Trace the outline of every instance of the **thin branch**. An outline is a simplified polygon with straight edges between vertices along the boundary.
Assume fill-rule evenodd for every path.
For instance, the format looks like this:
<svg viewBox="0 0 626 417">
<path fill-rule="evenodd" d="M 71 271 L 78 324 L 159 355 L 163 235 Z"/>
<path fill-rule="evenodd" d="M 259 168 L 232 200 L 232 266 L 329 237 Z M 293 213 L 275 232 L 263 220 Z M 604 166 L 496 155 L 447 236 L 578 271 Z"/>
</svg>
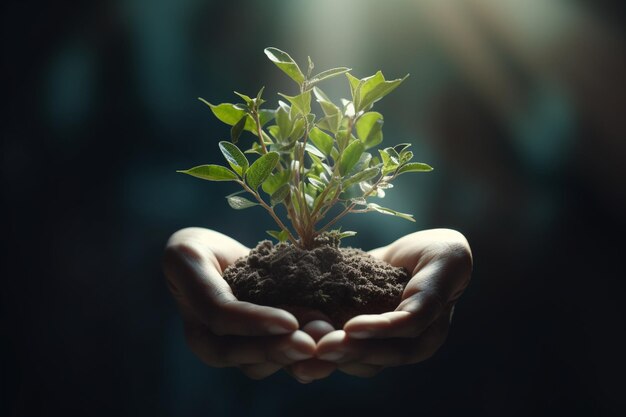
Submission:
<svg viewBox="0 0 626 417">
<path fill-rule="evenodd" d="M 263 134 L 260 121 L 259 114 L 258 110 L 257 110 L 253 112 L 256 126 L 257 128 L 257 134 L 264 153 L 268 153 L 268 152 L 263 139 Z"/>
<path fill-rule="evenodd" d="M 269 206 L 259 195 L 259 194 L 242 181 L 237 181 L 243 188 L 254 196 L 260 204 L 261 206 L 265 208 L 275 221 L 281 229 L 287 232 L 289 240 L 295 245 L 298 245 L 297 241 L 289 230 L 275 213 L 272 207 Z"/>
</svg>

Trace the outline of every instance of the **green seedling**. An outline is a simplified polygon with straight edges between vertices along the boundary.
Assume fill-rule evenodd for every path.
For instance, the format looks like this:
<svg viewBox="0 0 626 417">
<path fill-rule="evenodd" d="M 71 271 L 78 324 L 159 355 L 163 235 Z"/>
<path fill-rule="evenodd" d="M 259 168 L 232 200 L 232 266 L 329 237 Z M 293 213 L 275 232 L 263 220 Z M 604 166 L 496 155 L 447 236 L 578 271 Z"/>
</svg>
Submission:
<svg viewBox="0 0 626 417">
<path fill-rule="evenodd" d="M 383 140 L 383 115 L 372 110 L 375 103 L 399 86 L 406 78 L 386 80 L 380 71 L 374 75 L 359 79 L 349 73 L 350 69 L 343 67 L 331 69 L 313 75 L 314 64 L 309 57 L 306 76 L 289 54 L 276 48 L 265 48 L 265 55 L 299 86 L 297 95 L 278 94 L 283 98 L 275 109 L 260 108 L 267 102 L 263 98 L 263 87 L 254 98 L 235 92 L 242 102 L 236 104 L 226 103 L 214 105 L 200 98 L 219 120 L 230 126 L 230 141 L 219 141 L 219 147 L 229 166 L 203 165 L 179 172 L 209 181 L 233 181 L 244 189 L 225 198 L 233 209 L 244 209 L 256 206 L 264 207 L 280 229 L 267 232 L 279 241 L 287 241 L 306 249 L 311 249 L 315 243 L 315 236 L 328 231 L 340 239 L 357 233 L 330 229 L 348 213 L 377 212 L 413 221 L 412 215 L 396 211 L 369 201 L 373 198 L 383 198 L 397 176 L 407 173 L 432 171 L 432 167 L 424 163 L 412 162 L 413 154 L 409 149 L 409 142 L 390 147 L 375 149 Z M 318 85 L 323 81 L 343 74 L 347 77 L 352 99 L 341 99 L 341 105 L 333 103 Z M 242 152 L 237 144 L 246 131 L 256 137 L 249 149 Z M 320 106 L 321 117 L 313 113 L 311 103 L 314 98 Z M 276 212 L 283 205 L 289 222 L 284 222 Z M 255 158 L 252 163 L 245 154 Z M 331 210 L 338 205 L 341 210 Z"/>
</svg>

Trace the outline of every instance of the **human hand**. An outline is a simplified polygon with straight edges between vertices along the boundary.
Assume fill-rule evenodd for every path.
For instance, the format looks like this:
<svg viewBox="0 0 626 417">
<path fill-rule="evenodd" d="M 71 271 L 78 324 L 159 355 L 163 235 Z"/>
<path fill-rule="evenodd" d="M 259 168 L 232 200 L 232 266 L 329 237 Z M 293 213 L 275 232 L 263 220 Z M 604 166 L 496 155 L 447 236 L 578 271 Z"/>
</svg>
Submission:
<svg viewBox="0 0 626 417">
<path fill-rule="evenodd" d="M 183 319 L 186 338 L 191 350 L 208 365 L 215 367 L 238 367 L 249 377 L 259 379 L 269 376 L 282 368 L 314 357 L 316 342 L 307 332 L 300 330 L 298 321 L 294 315 L 282 309 L 258 305 L 237 300 L 230 287 L 222 277 L 222 271 L 241 257 L 248 254 L 249 249 L 227 236 L 211 230 L 199 228 L 187 228 L 174 233 L 169 240 L 165 250 L 163 266 L 169 287 L 178 304 Z M 291 372 L 297 378 L 299 374 Z"/>
<path fill-rule="evenodd" d="M 348 321 L 341 330 L 332 331 L 323 336 L 317 343 L 316 356 L 320 361 L 336 363 L 339 370 L 352 375 L 365 377 L 374 375 L 386 367 L 416 363 L 431 357 L 443 343 L 446 338 L 455 303 L 469 283 L 472 266 L 471 250 L 464 236 L 458 232 L 446 229 L 435 229 L 413 233 L 399 239 L 390 245 L 373 250 L 371 254 L 396 266 L 404 267 L 413 274 L 403 293 L 401 302 L 395 311 L 381 314 L 357 316 Z"/>
</svg>

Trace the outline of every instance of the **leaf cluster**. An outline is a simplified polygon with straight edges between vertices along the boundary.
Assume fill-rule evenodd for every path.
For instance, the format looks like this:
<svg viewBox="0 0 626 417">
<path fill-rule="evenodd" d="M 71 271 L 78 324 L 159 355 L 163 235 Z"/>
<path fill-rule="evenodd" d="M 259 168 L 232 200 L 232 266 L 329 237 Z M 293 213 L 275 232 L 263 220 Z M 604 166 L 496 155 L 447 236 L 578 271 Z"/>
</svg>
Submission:
<svg viewBox="0 0 626 417">
<path fill-rule="evenodd" d="M 408 143 L 376 149 L 383 140 L 383 115 L 373 110 L 374 104 L 397 88 L 407 77 L 387 81 L 382 72 L 360 79 L 353 76 L 346 67 L 333 68 L 313 75 L 314 64 L 309 57 L 306 75 L 290 55 L 276 48 L 265 48 L 265 55 L 298 85 L 298 92 L 294 95 L 282 94 L 277 107 L 269 109 L 261 108 L 264 103 L 262 87 L 254 98 L 235 92 L 242 102 L 214 105 L 200 98 L 219 120 L 230 126 L 230 141 L 219 141 L 219 147 L 228 165 L 202 165 L 180 172 L 206 180 L 237 182 L 243 189 L 226 197 L 229 205 L 236 210 L 261 205 L 277 223 L 279 230 L 267 232 L 280 241 L 288 241 L 306 248 L 313 247 L 315 236 L 330 229 L 340 218 L 349 213 L 379 212 L 413 221 L 412 215 L 396 211 L 369 201 L 373 198 L 383 198 L 395 178 L 406 173 L 431 171 L 432 167 L 422 162 L 412 162 L 413 154 Z M 335 104 L 319 87 L 321 81 L 344 74 L 347 78 L 351 97 Z M 243 152 L 237 144 L 246 131 L 257 138 Z M 275 211 L 278 206 L 283 206 L 291 227 L 287 227 Z M 343 209 L 328 221 L 327 216 L 336 205 Z M 313 101 L 317 102 L 321 111 L 318 117 L 312 109 Z M 356 233 L 335 231 L 340 239 Z"/>
</svg>

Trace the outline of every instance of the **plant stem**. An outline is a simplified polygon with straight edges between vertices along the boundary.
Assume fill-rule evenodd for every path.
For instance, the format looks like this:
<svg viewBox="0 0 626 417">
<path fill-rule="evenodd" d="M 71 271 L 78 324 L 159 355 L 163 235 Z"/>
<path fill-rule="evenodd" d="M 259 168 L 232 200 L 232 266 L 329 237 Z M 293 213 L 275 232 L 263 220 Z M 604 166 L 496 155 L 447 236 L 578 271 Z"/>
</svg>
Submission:
<svg viewBox="0 0 626 417">
<path fill-rule="evenodd" d="M 356 203 L 352 203 L 350 206 L 346 207 L 343 211 L 324 226 L 317 233 L 321 233 L 325 231 L 343 217 L 350 212 L 353 207 L 356 206 Z"/>
<path fill-rule="evenodd" d="M 299 244 L 290 231 L 284 224 L 276 214 L 273 209 L 273 208 L 268 205 L 259 195 L 256 191 L 249 187 L 245 182 L 241 181 L 237 181 L 243 188 L 254 196 L 263 208 L 265 208 L 275 221 L 281 229 L 287 232 L 289 240 L 295 245 Z"/>
<path fill-rule="evenodd" d="M 263 150 L 263 153 L 268 153 L 268 152 L 263 139 L 263 134 L 260 121 L 258 110 L 257 110 L 253 112 L 258 135 L 259 141 Z"/>
</svg>

